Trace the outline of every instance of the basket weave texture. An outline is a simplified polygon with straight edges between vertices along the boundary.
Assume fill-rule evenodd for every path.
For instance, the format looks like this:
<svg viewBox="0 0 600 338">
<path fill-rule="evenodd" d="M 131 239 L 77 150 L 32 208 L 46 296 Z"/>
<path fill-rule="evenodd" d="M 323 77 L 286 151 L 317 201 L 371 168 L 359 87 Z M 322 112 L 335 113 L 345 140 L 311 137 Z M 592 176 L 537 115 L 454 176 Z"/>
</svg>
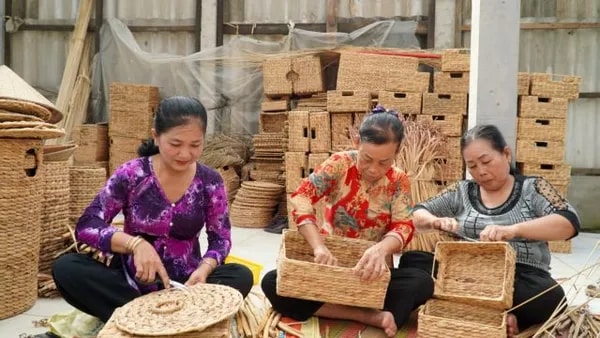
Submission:
<svg viewBox="0 0 600 338">
<path fill-rule="evenodd" d="M 325 111 L 319 112 L 310 112 L 309 115 L 310 137 L 309 147 L 311 152 L 315 152 L 319 153 L 328 152 L 331 150 L 331 136 L 330 117 L 329 113 Z"/>
<path fill-rule="evenodd" d="M 299 186 L 304 178 L 308 175 L 308 166 L 307 157 L 304 152 L 285 152 L 285 164 L 286 186 L 286 192 L 291 193 L 295 191 Z"/>
<path fill-rule="evenodd" d="M 422 113 L 430 115 L 443 114 L 465 114 L 467 110 L 467 94 L 463 93 L 442 94 L 438 93 L 423 93 L 423 100 Z"/>
<path fill-rule="evenodd" d="M 522 117 L 556 118 L 563 119 L 567 118 L 568 100 L 565 98 L 542 98 L 535 96 L 521 96 L 519 99 L 519 116 Z"/>
<path fill-rule="evenodd" d="M 388 91 L 397 92 L 403 92 L 424 93 L 429 91 L 430 83 L 430 73 L 426 72 L 416 72 L 412 74 L 390 73 L 385 79 L 385 83 L 384 90 Z"/>
<path fill-rule="evenodd" d="M 564 164 L 548 164 L 548 165 L 541 163 L 517 163 L 518 167 L 523 174 L 523 175 L 534 176 L 539 176 L 543 177 L 548 180 L 553 181 L 569 181 L 571 174 L 571 166 Z"/>
<path fill-rule="evenodd" d="M 291 111 L 288 115 L 289 132 L 288 133 L 288 151 L 293 151 L 304 152 L 309 151 L 310 147 L 309 142 L 310 142 L 309 135 L 309 111 Z"/>
<path fill-rule="evenodd" d="M 368 241 L 332 236 L 324 237 L 325 245 L 338 260 L 338 266 L 329 266 L 314 263 L 313 251 L 302 235 L 295 231 L 285 231 L 277 264 L 277 294 L 281 296 L 361 307 L 382 309 L 391 274 L 388 269 L 384 276 L 378 280 L 367 283 L 362 281 L 352 270 L 367 249 L 375 243 Z"/>
<path fill-rule="evenodd" d="M 447 72 L 468 72 L 470 69 L 470 51 L 466 49 L 445 49 L 442 54 L 442 63 L 441 67 L 442 71 Z"/>
<path fill-rule="evenodd" d="M 119 168 L 122 164 L 130 160 L 134 159 L 138 157 L 137 150 L 141 143 L 143 139 L 139 138 L 124 137 L 110 136 L 109 163 L 109 173 L 113 174 L 115 170 Z"/>
<path fill-rule="evenodd" d="M 260 113 L 259 118 L 259 125 L 261 133 L 267 132 L 268 133 L 279 133 L 283 132 L 283 128 L 286 120 L 287 120 L 287 112 L 278 112 Z"/>
<path fill-rule="evenodd" d="M 70 181 L 70 215 L 72 219 L 78 219 L 84 211 L 89 205 L 105 184 L 106 178 L 106 169 L 99 167 L 78 167 L 72 166 L 69 171 Z"/>
<path fill-rule="evenodd" d="M 564 140 L 566 136 L 567 126 L 566 119 L 557 119 L 535 118 L 527 118 L 522 117 L 518 118 L 517 131 L 517 138 L 523 139 L 536 140 L 544 139 L 547 140 Z"/>
<path fill-rule="evenodd" d="M 412 93 L 408 92 L 404 93 L 400 92 L 380 91 L 378 100 L 380 105 L 381 105 L 387 109 L 392 109 L 396 110 L 400 113 L 405 114 L 421 114 L 422 98 L 422 93 Z"/>
<path fill-rule="evenodd" d="M 368 112 L 371 108 L 371 93 L 366 90 L 333 90 L 327 92 L 327 110 L 332 113 L 339 112 Z"/>
<path fill-rule="evenodd" d="M 2 262 L 0 269 L 0 319 L 4 319 L 24 312 L 33 305 L 37 297 L 37 277 L 40 246 L 40 234 L 41 198 L 43 191 L 42 141 L 35 139 L 0 139 L 0 172 L 2 172 L 2 189 L 0 189 L 0 255 Z"/>
<path fill-rule="evenodd" d="M 552 241 L 548 242 L 549 248 L 551 252 L 556 253 L 571 253 L 572 251 L 572 244 L 571 240 L 565 240 L 561 241 Z"/>
<path fill-rule="evenodd" d="M 563 141 L 529 140 L 525 140 L 517 138 L 517 145 L 516 160 L 519 162 L 525 162 L 555 164 L 564 164 L 565 145 Z"/>
<path fill-rule="evenodd" d="M 417 120 L 424 120 L 431 121 L 434 126 L 438 127 L 443 134 L 447 136 L 457 137 L 462 135 L 463 125 L 464 119 L 462 115 L 456 114 L 451 114 L 447 115 L 416 115 Z"/>
<path fill-rule="evenodd" d="M 531 95 L 549 98 L 557 98 L 576 99 L 579 95 L 579 86 L 582 78 L 575 76 L 559 76 L 550 74 L 538 73 L 533 73 L 531 76 Z M 557 76 L 557 79 L 552 78 Z"/>
<path fill-rule="evenodd" d="M 153 122 L 154 114 L 158 106 L 160 99 L 158 87 L 147 85 L 123 83 L 112 83 L 110 86 L 110 105 L 109 132 L 110 136 L 120 136 L 138 138 L 142 139 L 149 137 Z"/>
<path fill-rule="evenodd" d="M 530 87 L 531 77 L 529 73 L 519 72 L 518 75 L 517 79 L 518 83 L 517 82 L 518 88 L 518 95 L 521 96 L 525 96 L 530 95 Z"/>
<path fill-rule="evenodd" d="M 439 93 L 469 93 L 469 72 L 436 72 L 434 75 L 434 92 Z"/>
</svg>

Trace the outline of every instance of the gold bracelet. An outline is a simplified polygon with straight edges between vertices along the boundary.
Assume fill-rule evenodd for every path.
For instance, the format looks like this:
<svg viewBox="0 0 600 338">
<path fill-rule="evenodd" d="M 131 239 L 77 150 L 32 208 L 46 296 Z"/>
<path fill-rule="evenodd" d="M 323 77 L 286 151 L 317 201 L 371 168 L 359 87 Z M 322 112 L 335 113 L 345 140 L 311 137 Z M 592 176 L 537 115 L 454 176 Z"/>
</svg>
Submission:
<svg viewBox="0 0 600 338">
<path fill-rule="evenodd" d="M 213 270 L 216 268 L 216 263 L 214 266 L 213 264 L 206 260 L 202 260 L 201 263 L 202 264 L 206 264 L 210 266 Z"/>
<path fill-rule="evenodd" d="M 127 252 L 131 252 L 130 251 L 131 242 L 137 237 L 133 236 L 130 236 L 130 237 L 127 241 L 125 245 L 125 249 Z"/>
<path fill-rule="evenodd" d="M 140 236 L 136 236 L 134 240 L 132 241 L 131 246 L 129 252 L 132 253 L 133 253 L 135 249 L 143 240 L 144 239 Z"/>
</svg>

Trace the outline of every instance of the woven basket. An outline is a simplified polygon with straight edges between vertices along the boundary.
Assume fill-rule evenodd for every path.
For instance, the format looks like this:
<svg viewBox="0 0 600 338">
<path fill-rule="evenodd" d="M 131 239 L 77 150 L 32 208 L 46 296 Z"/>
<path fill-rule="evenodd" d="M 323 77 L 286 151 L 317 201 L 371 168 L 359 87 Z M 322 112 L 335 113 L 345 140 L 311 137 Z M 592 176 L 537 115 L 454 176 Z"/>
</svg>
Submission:
<svg viewBox="0 0 600 338">
<path fill-rule="evenodd" d="M 288 133 L 288 150 L 294 152 L 306 152 L 310 150 L 309 143 L 310 140 L 309 135 L 309 130 L 310 126 L 309 121 L 309 112 L 305 111 L 291 111 L 288 115 L 289 132 Z"/>
<path fill-rule="evenodd" d="M 160 98 L 158 88 L 153 86 L 121 83 L 112 83 L 110 87 L 110 101 L 109 136 L 120 136 L 144 139 L 150 136 L 153 123 L 154 114 L 158 106 Z"/>
<path fill-rule="evenodd" d="M 309 115 L 310 137 L 310 151 L 319 153 L 328 152 L 331 150 L 331 136 L 330 117 L 329 113 L 325 111 L 319 112 L 310 112 Z"/>
<path fill-rule="evenodd" d="M 436 72 L 434 75 L 434 92 L 439 93 L 469 93 L 469 72 Z"/>
<path fill-rule="evenodd" d="M 352 141 L 352 134 L 356 131 L 353 131 L 359 120 L 358 114 L 350 113 L 336 113 L 331 115 L 331 143 L 332 151 L 343 151 L 351 149 L 354 149 L 354 145 Z"/>
<path fill-rule="evenodd" d="M 240 188 L 237 193 L 230 209 L 230 218 L 231 224 L 238 227 L 259 228 L 263 228 L 269 224 L 275 213 L 277 204 L 281 197 L 281 195 L 284 191 L 284 187 L 277 184 L 255 181 L 247 181 L 242 183 Z"/>
<path fill-rule="evenodd" d="M 434 161 L 437 162 L 436 169 L 433 178 L 434 180 L 445 181 L 457 181 L 463 179 L 465 170 L 464 166 L 464 162 L 462 158 L 452 157 L 447 158 L 443 158 L 437 159 Z"/>
<path fill-rule="evenodd" d="M 392 109 L 396 110 L 400 113 L 405 114 L 420 114 L 421 110 L 422 100 L 422 93 L 399 92 L 379 91 L 378 103 L 387 109 Z"/>
<path fill-rule="evenodd" d="M 309 175 L 320 165 L 328 159 L 329 159 L 330 155 L 329 153 L 312 153 L 308 155 L 308 175 Z"/>
<path fill-rule="evenodd" d="M 110 84 L 109 93 L 109 99 L 111 103 L 111 106 L 116 103 L 118 108 L 126 110 L 138 110 L 141 108 L 146 109 L 149 105 L 156 108 L 160 101 L 159 89 L 155 86 L 143 84 L 113 82 Z"/>
<path fill-rule="evenodd" d="M 287 58 L 272 58 L 268 59 L 263 62 L 263 87 L 265 95 L 271 97 L 290 96 L 293 92 L 293 88 L 292 79 L 288 77 L 292 70 L 292 63 L 291 59 L 286 57 Z"/>
<path fill-rule="evenodd" d="M 457 136 L 453 136 L 451 137 L 446 137 L 445 140 L 441 153 L 445 155 L 446 158 L 457 158 L 462 159 L 461 144 L 460 146 L 461 141 L 461 137 Z"/>
<path fill-rule="evenodd" d="M 466 49 L 445 49 L 442 54 L 442 61 L 441 70 L 445 72 L 468 72 L 470 69 L 470 51 Z"/>
<path fill-rule="evenodd" d="M 92 201 L 100 191 L 104 185 L 106 180 L 106 169 L 99 167 L 88 167 L 72 166 L 69 171 L 70 181 L 70 215 L 72 219 L 79 218 L 85 209 L 89 206 Z"/>
<path fill-rule="evenodd" d="M 371 108 L 371 92 L 364 90 L 360 91 L 346 90 L 333 90 L 327 92 L 327 110 L 331 113 L 335 113 L 339 112 L 343 113 L 352 112 L 368 112 Z"/>
<path fill-rule="evenodd" d="M 307 157 L 304 152 L 286 152 L 285 157 L 285 164 L 286 186 L 286 192 L 290 193 L 295 191 L 299 187 L 301 182 L 308 174 L 308 168 Z"/>
<path fill-rule="evenodd" d="M 292 58 L 292 70 L 296 77 L 292 77 L 293 81 L 293 93 L 299 95 L 308 95 L 324 91 L 324 85 L 321 62 L 319 55 L 309 55 L 305 56 L 300 56 Z"/>
<path fill-rule="evenodd" d="M 532 176 L 538 176 L 543 177 L 547 180 L 554 181 L 569 181 L 571 174 L 571 166 L 564 164 L 549 164 L 528 162 L 524 163 L 520 162 L 516 162 L 517 166 L 519 170 L 523 175 Z"/>
<path fill-rule="evenodd" d="M 137 150 L 144 139 L 137 138 L 110 136 L 109 163 L 109 174 L 113 174 L 116 169 L 124 163 L 138 157 Z"/>
<path fill-rule="evenodd" d="M 522 117 L 518 118 L 517 131 L 517 138 L 523 139 L 536 140 L 542 139 L 549 140 L 562 140 L 566 139 L 567 123 L 566 119 L 557 119 L 535 118 L 525 118 Z"/>
<path fill-rule="evenodd" d="M 272 112 L 268 113 L 260 113 L 259 118 L 259 129 L 261 133 L 266 132 L 272 132 L 279 133 L 283 132 L 284 124 L 288 117 L 286 112 L 277 112 L 275 113 Z"/>
<path fill-rule="evenodd" d="M 424 93 L 429 91 L 430 83 L 430 79 L 431 75 L 427 72 L 423 72 L 405 73 L 405 74 L 393 72 L 388 75 L 385 79 L 384 91 L 399 92 Z"/>
<path fill-rule="evenodd" d="M 78 145 L 74 155 L 74 165 L 88 165 L 95 162 L 101 162 L 108 161 L 109 157 L 109 150 L 108 127 L 106 124 L 85 124 L 75 128 L 72 134 L 73 142 Z"/>
<path fill-rule="evenodd" d="M 467 94 L 461 93 L 448 94 L 430 93 L 423 93 L 423 102 L 422 113 L 430 115 L 443 114 L 466 114 L 467 110 Z"/>
<path fill-rule="evenodd" d="M 566 119 L 568 107 L 568 100 L 564 98 L 543 98 L 535 96 L 521 96 L 519 99 L 519 117 L 540 118 L 547 118 Z"/>
<path fill-rule="evenodd" d="M 517 81 L 518 79 L 518 95 L 521 96 L 525 96 L 530 95 L 530 87 L 531 77 L 529 73 L 526 73 L 520 72 L 519 71 Z"/>
<path fill-rule="evenodd" d="M 263 102 L 261 104 L 261 110 L 264 112 L 284 112 L 289 110 L 289 100 L 286 99 L 282 100 L 274 100 L 267 98 L 265 98 Z"/>
<path fill-rule="evenodd" d="M 423 120 L 432 121 L 433 125 L 439 128 L 444 135 L 449 136 L 457 137 L 462 135 L 464 119 L 462 115 L 454 114 L 448 115 L 417 115 L 417 120 Z"/>
<path fill-rule="evenodd" d="M 338 266 L 328 266 L 314 263 L 313 251 L 302 235 L 295 231 L 285 231 L 277 264 L 277 294 L 281 296 L 338 304 L 379 309 L 383 307 L 385 296 L 390 278 L 389 269 L 381 279 L 367 283 L 362 281 L 352 270 L 367 249 L 375 243 L 367 241 L 336 236 L 324 236 L 325 245 L 338 260 Z"/>
<path fill-rule="evenodd" d="M 277 183 L 279 180 L 281 174 L 281 170 L 263 170 L 257 169 L 255 170 L 251 170 L 250 173 L 250 177 L 252 180 L 259 181 Z"/>
<path fill-rule="evenodd" d="M 572 251 L 572 244 L 571 240 L 563 240 L 561 241 L 549 241 L 548 244 L 549 248 L 552 253 L 571 253 Z"/>
<path fill-rule="evenodd" d="M 556 98 L 577 99 L 579 95 L 579 89 L 581 78 L 576 76 L 567 76 L 538 73 L 533 73 L 531 76 L 531 95 L 549 98 Z"/>
<path fill-rule="evenodd" d="M 0 171 L 2 175 L 2 189 L 0 189 L 0 256 L 2 260 L 0 267 L 0 314 L 0 320 L 25 312 L 33 305 L 37 297 L 37 277 L 40 246 L 40 234 L 41 198 L 43 191 L 42 141 L 38 139 L 0 139 Z"/>
<path fill-rule="evenodd" d="M 516 162 L 525 162 L 553 164 L 561 164 L 564 162 L 565 146 L 564 142 L 560 141 L 530 140 L 517 139 L 517 143 Z"/>
<path fill-rule="evenodd" d="M 430 338 L 465 337 L 506 338 L 506 314 L 502 311 L 471 305 L 435 299 L 430 299 L 420 310 L 418 316 L 418 336 Z"/>
<path fill-rule="evenodd" d="M 55 259 L 57 254 L 64 249 L 64 240 L 62 236 L 66 231 L 69 224 L 70 208 L 70 178 L 68 161 L 54 161 L 50 162 L 46 162 L 42 168 L 44 180 L 41 213 L 40 254 L 38 267 L 40 273 L 50 273 L 52 264 Z"/>
<path fill-rule="evenodd" d="M 291 230 L 297 230 L 297 224 L 296 224 L 292 215 L 293 208 L 291 202 L 291 193 L 286 193 L 286 204 L 288 220 L 288 229 Z"/>
<path fill-rule="evenodd" d="M 476 243 L 464 242 L 437 242 L 435 253 L 435 259 L 438 264 L 437 276 L 434 280 L 434 298 L 447 300 L 500 310 L 504 310 L 511 307 L 513 302 L 514 279 L 516 254 L 510 245 L 504 242 L 480 242 Z"/>
</svg>

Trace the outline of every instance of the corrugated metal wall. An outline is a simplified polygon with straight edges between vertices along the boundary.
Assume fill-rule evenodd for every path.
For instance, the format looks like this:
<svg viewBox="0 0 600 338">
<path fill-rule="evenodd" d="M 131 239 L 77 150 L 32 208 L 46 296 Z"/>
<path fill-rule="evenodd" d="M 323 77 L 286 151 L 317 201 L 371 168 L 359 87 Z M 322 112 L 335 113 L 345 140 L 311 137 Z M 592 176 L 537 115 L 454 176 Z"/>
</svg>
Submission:
<svg viewBox="0 0 600 338">
<path fill-rule="evenodd" d="M 582 77 L 581 93 L 600 93 L 600 27 L 590 29 L 521 29 L 520 40 L 519 70 L 527 72 L 545 72 L 568 75 L 577 75 Z M 574 168 L 600 168 L 600 98 L 577 99 L 569 105 L 566 159 Z M 521 0 L 521 15 L 523 23 L 553 23 L 557 22 L 582 23 L 600 21 L 600 0 Z M 471 0 L 463 0 L 463 16 L 465 24 L 470 24 L 471 10 Z M 463 35 L 463 43 L 467 48 L 470 43 L 470 32 L 466 31 Z"/>
</svg>

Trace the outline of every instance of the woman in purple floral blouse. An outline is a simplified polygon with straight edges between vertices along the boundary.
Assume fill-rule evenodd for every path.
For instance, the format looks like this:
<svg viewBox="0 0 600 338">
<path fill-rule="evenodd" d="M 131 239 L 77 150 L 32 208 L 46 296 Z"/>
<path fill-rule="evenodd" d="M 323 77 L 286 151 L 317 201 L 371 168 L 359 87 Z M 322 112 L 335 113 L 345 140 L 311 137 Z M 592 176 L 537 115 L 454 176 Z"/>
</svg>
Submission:
<svg viewBox="0 0 600 338">
<path fill-rule="evenodd" d="M 66 301 L 75 307 L 106 322 L 116 308 L 141 295 L 169 286 L 171 279 L 190 286 L 199 283 L 217 283 L 231 286 L 246 296 L 252 287 L 252 274 L 248 268 L 237 264 L 223 264 L 231 248 L 230 224 L 228 214 L 227 195 L 220 175 L 210 168 L 197 162 L 202 153 L 207 123 L 206 110 L 198 100 L 188 97 L 170 97 L 160 103 L 155 117 L 152 138 L 142 144 L 138 150 L 139 158 L 129 161 L 117 169 L 78 221 L 76 229 L 77 240 L 101 251 L 110 264 L 103 264 L 84 254 L 69 254 L 58 259 L 53 267 L 53 276 L 58 289 Z M 202 256 L 199 241 L 199 234 L 204 227 L 206 230 L 209 246 Z M 111 221 L 122 210 L 125 220 L 123 231 L 111 225 Z"/>
</svg>

